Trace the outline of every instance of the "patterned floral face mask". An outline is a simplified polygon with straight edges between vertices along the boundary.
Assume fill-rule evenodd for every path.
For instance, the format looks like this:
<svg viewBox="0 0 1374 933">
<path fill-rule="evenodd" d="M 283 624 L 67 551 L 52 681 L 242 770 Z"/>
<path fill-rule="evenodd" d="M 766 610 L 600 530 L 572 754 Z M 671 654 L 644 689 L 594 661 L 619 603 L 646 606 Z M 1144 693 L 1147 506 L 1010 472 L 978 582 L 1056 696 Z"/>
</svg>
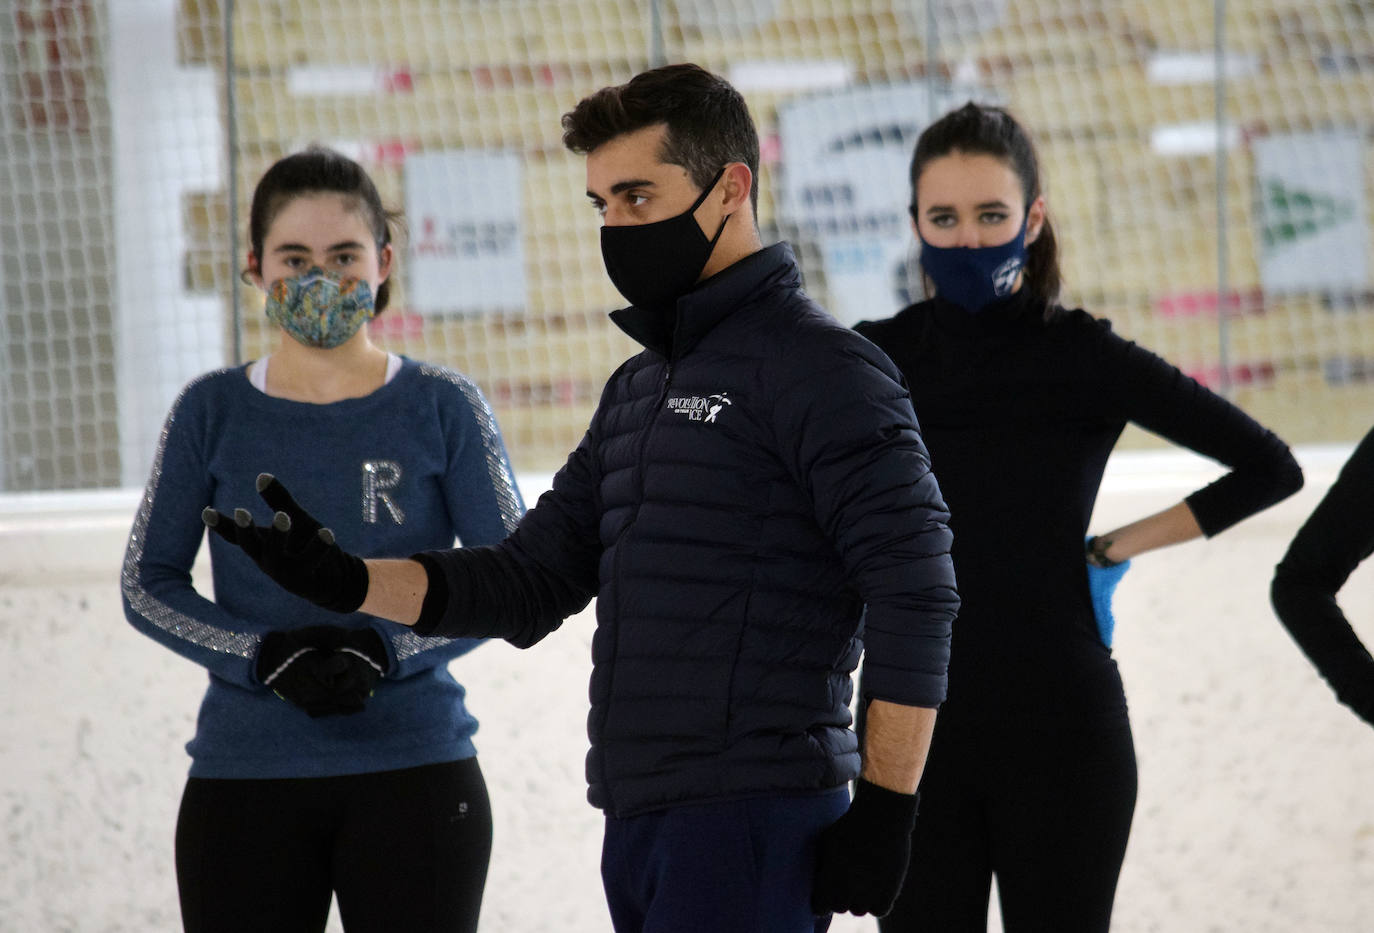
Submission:
<svg viewBox="0 0 1374 933">
<path fill-rule="evenodd" d="M 363 280 L 330 272 L 318 267 L 312 267 L 303 274 L 274 281 L 267 291 L 266 316 L 303 345 L 327 349 L 334 348 L 354 336 L 363 325 L 375 316 L 374 299 L 369 284 Z"/>
</svg>

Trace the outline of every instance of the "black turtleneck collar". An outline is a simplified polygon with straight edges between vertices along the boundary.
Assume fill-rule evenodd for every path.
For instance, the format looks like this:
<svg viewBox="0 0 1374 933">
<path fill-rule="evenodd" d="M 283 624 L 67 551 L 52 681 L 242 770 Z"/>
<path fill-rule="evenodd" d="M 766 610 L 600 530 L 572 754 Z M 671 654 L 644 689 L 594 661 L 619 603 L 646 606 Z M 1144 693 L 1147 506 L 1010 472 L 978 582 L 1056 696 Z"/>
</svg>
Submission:
<svg viewBox="0 0 1374 933">
<path fill-rule="evenodd" d="M 791 247 L 786 243 L 780 242 L 752 253 L 705 280 L 679 299 L 675 309 L 657 311 L 633 306 L 612 312 L 610 318 L 624 332 L 645 347 L 668 359 L 676 359 L 686 353 L 711 329 L 750 300 L 758 291 L 771 286 L 800 287 L 801 278 Z"/>
<path fill-rule="evenodd" d="M 1033 295 L 1029 289 L 1023 287 L 1013 294 L 993 302 L 976 312 L 972 312 L 937 295 L 925 304 L 935 323 L 943 330 L 955 333 L 975 335 L 984 334 L 1004 329 L 1016 323 L 1037 322 L 1043 319 L 1045 302 Z"/>
</svg>

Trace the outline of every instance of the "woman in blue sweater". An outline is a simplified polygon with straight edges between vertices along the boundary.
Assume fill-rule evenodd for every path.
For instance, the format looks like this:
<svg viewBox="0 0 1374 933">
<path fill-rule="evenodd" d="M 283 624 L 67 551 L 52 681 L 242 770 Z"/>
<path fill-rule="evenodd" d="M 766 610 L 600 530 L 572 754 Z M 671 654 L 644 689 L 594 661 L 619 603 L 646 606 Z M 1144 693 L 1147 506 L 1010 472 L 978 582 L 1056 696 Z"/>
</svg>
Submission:
<svg viewBox="0 0 1374 933">
<path fill-rule="evenodd" d="M 481 642 L 469 639 L 421 639 L 404 626 L 358 613 L 340 618 L 267 582 L 243 552 L 210 537 L 214 600 L 195 591 L 189 575 L 204 533 L 197 512 L 254 499 L 253 477 L 266 468 L 310 498 L 341 543 L 361 554 L 384 555 L 499 541 L 514 528 L 524 510 L 496 421 L 476 385 L 457 372 L 389 354 L 371 342 L 364 324 L 386 307 L 394 257 L 391 222 L 371 179 L 356 163 L 330 150 L 312 149 L 281 159 L 262 177 L 253 196 L 246 278 L 266 293 L 266 314 L 287 334 L 273 354 L 252 363 L 203 375 L 188 385 L 170 410 L 127 548 L 121 579 L 126 616 L 138 630 L 208 670 L 210 680 L 188 750 L 192 761 L 177 823 L 176 862 L 184 926 L 189 931 L 323 931 L 333 894 L 349 931 L 475 931 L 491 846 L 491 811 L 471 738 L 477 727 L 446 664 Z"/>
<path fill-rule="evenodd" d="M 882 930 L 986 931 L 991 878 L 996 875 L 1006 931 L 1106 932 L 1135 804 L 1136 764 L 1122 681 L 1111 653 L 1110 592 L 1131 558 L 1157 548 L 1218 533 L 1299 489 L 1302 474 L 1284 443 L 1240 410 L 1150 352 L 1113 334 L 1108 322 L 1060 306 L 1057 250 L 1033 147 L 1024 129 L 1001 109 L 969 104 L 928 126 L 915 146 L 910 214 L 921 244 L 921 264 L 935 295 L 886 320 L 857 326 L 902 369 L 951 514 L 952 552 L 963 606 L 953 626 L 948 694 L 934 729 L 906 884 Z M 1128 421 L 1230 467 L 1222 478 L 1158 513 L 1084 540 L 1108 456 Z"/>
</svg>

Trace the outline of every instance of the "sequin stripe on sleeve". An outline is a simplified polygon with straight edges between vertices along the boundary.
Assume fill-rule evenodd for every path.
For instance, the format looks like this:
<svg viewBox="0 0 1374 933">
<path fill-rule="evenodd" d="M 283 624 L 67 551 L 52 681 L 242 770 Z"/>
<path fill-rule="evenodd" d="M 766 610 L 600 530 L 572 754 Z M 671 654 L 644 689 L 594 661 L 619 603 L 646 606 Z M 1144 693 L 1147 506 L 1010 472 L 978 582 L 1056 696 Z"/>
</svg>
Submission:
<svg viewBox="0 0 1374 933">
<path fill-rule="evenodd" d="M 143 560 L 147 528 L 161 478 L 163 459 L 170 430 L 187 392 L 201 380 L 195 380 L 179 395 L 161 431 L 150 474 L 130 536 L 121 572 L 122 589 L 132 608 L 158 628 L 180 639 L 215 652 L 251 659 L 255 657 L 260 639 L 258 635 L 224 629 L 204 623 L 167 605 L 147 591 L 139 582 L 139 570 Z M 201 379 L 207 378 L 218 373 L 211 373 Z"/>
<path fill-rule="evenodd" d="M 420 367 L 421 375 L 445 381 L 459 388 L 478 422 L 488 474 L 498 504 L 503 526 L 508 534 L 514 530 L 522 515 L 513 475 L 508 464 L 501 455 L 501 447 L 498 442 L 499 434 L 494 415 L 480 391 L 471 380 L 454 370 L 423 363 Z M 398 661 L 404 661 L 418 654 L 445 646 L 455 640 L 441 637 L 422 637 L 408 631 L 393 637 L 392 642 Z"/>
<path fill-rule="evenodd" d="M 513 475 L 509 465 L 501 454 L 497 424 L 493 413 L 477 386 L 465 376 L 453 370 L 424 363 L 419 370 L 423 375 L 441 379 L 459 388 L 472 409 L 479 426 L 489 478 L 497 499 L 504 526 L 508 534 L 514 530 L 522 516 Z"/>
<path fill-rule="evenodd" d="M 422 653 L 444 647 L 452 643 L 455 639 L 440 637 L 424 637 L 417 635 L 410 631 L 392 636 L 391 640 L 398 662 L 403 661 Z"/>
</svg>

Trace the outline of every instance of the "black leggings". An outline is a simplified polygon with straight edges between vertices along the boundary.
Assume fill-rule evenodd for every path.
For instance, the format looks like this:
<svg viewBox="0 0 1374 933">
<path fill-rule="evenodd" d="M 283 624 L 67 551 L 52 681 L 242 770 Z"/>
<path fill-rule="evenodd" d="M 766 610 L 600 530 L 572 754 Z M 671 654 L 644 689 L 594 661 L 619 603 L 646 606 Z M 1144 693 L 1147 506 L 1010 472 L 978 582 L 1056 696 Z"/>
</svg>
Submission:
<svg viewBox="0 0 1374 933">
<path fill-rule="evenodd" d="M 921 786 L 920 812 L 914 834 L 911 869 L 894 911 L 880 922 L 881 933 L 986 933 L 991 877 L 996 874 L 1004 933 L 1106 933 L 1135 805 L 1138 775 L 1129 725 L 1112 731 L 994 734 L 968 729 L 941 732 L 939 721 Z"/>
<path fill-rule="evenodd" d="M 183 921 L 187 933 L 300 932 L 325 930 L 332 893 L 337 895 L 342 923 L 349 933 L 428 931 L 471 933 L 476 930 L 491 848 L 491 813 L 485 783 L 475 758 L 408 769 L 330 778 L 242 780 L 189 779 L 183 795 L 176 832 L 176 863 Z"/>
</svg>

